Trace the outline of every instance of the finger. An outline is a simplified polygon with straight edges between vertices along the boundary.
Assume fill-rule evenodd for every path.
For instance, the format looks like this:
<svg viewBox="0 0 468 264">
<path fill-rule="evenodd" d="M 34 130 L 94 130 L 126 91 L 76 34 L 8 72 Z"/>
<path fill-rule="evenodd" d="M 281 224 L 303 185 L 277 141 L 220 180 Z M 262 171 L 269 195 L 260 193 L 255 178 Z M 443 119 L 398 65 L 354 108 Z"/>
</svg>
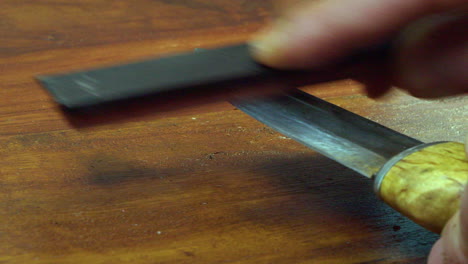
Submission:
<svg viewBox="0 0 468 264">
<path fill-rule="evenodd" d="M 463 196 L 462 197 L 461 210 L 454 215 L 448 222 L 442 234 L 442 236 L 434 245 L 428 258 L 428 264 L 463 263 L 468 263 L 468 187 L 466 184 Z M 468 160 L 468 134 L 465 140 L 465 151 Z"/>
<path fill-rule="evenodd" d="M 253 56 L 266 65 L 281 68 L 301 68 L 319 65 L 348 54 L 358 48 L 375 43 L 397 31 L 409 22 L 426 14 L 436 12 L 460 5 L 467 0 L 383 0 L 379 1 L 371 0 L 325 0 L 321 1 L 307 1 L 290 9 L 278 20 L 251 42 Z"/>
<path fill-rule="evenodd" d="M 446 264 L 444 263 L 459 264 L 468 263 L 468 193 L 468 189 L 466 186 L 465 189 L 461 204 L 461 209 L 449 221 L 443 231 L 440 239 L 434 246 L 429 257 L 428 262 L 430 264 Z"/>
<path fill-rule="evenodd" d="M 392 85 L 390 75 L 391 77 L 391 72 L 386 62 L 374 62 L 366 65 L 356 70 L 356 74 L 350 76 L 353 78 L 353 79 L 363 84 L 367 95 L 371 98 L 379 98 L 385 94 L 391 89 Z"/>
<path fill-rule="evenodd" d="M 431 250 L 430 254 L 428 258 L 428 264 L 444 264 L 443 251 L 443 243 L 442 239 L 439 239 L 434 245 Z"/>
<path fill-rule="evenodd" d="M 408 90 L 412 94 L 419 97 L 438 97 L 459 94 L 468 92 L 468 36 L 467 32 L 468 20 L 468 15 L 456 14 L 451 14 L 434 16 L 420 21 L 414 24 L 404 31 L 398 45 L 396 55 L 395 66 L 393 71 L 396 75 L 396 82 L 398 86 Z"/>
</svg>

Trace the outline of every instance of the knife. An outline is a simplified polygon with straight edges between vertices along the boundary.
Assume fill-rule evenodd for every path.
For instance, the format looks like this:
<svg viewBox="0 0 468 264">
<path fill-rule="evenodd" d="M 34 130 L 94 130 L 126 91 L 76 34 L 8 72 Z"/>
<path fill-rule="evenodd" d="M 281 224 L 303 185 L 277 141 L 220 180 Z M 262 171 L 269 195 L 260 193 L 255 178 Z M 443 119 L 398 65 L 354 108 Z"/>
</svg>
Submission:
<svg viewBox="0 0 468 264">
<path fill-rule="evenodd" d="M 374 180 L 374 191 L 382 200 L 401 213 L 427 229 L 437 233 L 441 232 L 445 224 L 460 206 L 460 197 L 468 180 L 468 161 L 465 155 L 463 144 L 455 142 L 442 142 L 424 143 L 395 131 L 299 90 L 293 90 L 275 96 L 244 98 L 232 98 L 231 103 L 244 112 L 277 131 L 363 175 Z"/>
<path fill-rule="evenodd" d="M 283 134 L 352 169 L 361 174 L 374 180 L 377 195 L 395 209 L 426 228 L 435 232 L 440 232 L 447 221 L 459 207 L 461 194 L 468 179 L 468 163 L 465 156 L 463 143 L 449 142 L 424 143 L 399 133 L 298 90 L 289 88 L 290 92 L 278 92 L 274 97 L 233 97 L 231 101 L 236 107 Z M 388 45 L 384 45 L 360 52 L 333 66 L 312 71 L 291 71 L 277 70 L 258 64 L 250 57 L 247 45 L 242 44 L 215 49 L 202 50 L 127 64 L 54 75 L 38 76 L 39 81 L 53 96 L 58 103 L 67 108 L 74 109 L 86 108 L 150 95 L 165 96 L 169 93 L 176 92 L 179 101 L 179 95 L 210 92 L 225 92 L 230 87 L 251 89 L 258 85 L 272 84 L 289 87 L 335 80 L 339 77 L 349 77 L 340 75 L 347 67 L 375 59 L 384 59 L 388 51 Z"/>
</svg>

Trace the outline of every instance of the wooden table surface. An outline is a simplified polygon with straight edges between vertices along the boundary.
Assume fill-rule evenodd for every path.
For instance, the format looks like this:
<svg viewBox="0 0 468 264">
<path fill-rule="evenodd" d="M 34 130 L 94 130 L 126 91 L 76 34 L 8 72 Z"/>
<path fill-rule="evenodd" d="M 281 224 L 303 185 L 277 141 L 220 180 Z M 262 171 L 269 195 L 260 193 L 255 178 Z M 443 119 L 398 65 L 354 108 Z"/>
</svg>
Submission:
<svg viewBox="0 0 468 264">
<path fill-rule="evenodd" d="M 2 0 L 0 7 L 0 263 L 340 263 L 423 263 L 437 236 L 417 226 L 378 200 L 372 192 L 372 182 L 273 131 L 222 101 L 182 108 L 132 114 L 124 121 L 85 127 L 74 127 L 33 77 L 38 74 L 53 73 L 139 59 L 201 47 L 213 47 L 247 40 L 271 16 L 272 2 L 268 0 L 141 0 L 129 1 L 107 0 Z M 307 87 L 308 92 L 409 135 L 425 141 L 444 140 L 462 141 L 467 128 L 467 97 L 461 97 L 430 102 L 419 100 L 396 91 L 379 102 L 366 98 L 359 83 L 346 80 Z M 103 121 L 113 118 L 105 113 L 99 119 Z"/>
</svg>

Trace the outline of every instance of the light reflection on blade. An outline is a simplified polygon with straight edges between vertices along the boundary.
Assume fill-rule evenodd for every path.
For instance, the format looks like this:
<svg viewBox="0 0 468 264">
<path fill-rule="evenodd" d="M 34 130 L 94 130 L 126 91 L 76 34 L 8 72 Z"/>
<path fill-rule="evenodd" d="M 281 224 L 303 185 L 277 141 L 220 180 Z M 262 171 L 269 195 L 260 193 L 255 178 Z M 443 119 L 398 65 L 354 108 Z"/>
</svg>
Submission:
<svg viewBox="0 0 468 264">
<path fill-rule="evenodd" d="M 232 104 L 244 112 L 279 132 L 332 159 L 361 174 L 370 178 L 393 156 L 411 147 L 422 144 L 422 142 L 392 130 L 299 90 L 295 90 L 281 95 L 271 97 L 235 98 L 231 100 Z"/>
</svg>

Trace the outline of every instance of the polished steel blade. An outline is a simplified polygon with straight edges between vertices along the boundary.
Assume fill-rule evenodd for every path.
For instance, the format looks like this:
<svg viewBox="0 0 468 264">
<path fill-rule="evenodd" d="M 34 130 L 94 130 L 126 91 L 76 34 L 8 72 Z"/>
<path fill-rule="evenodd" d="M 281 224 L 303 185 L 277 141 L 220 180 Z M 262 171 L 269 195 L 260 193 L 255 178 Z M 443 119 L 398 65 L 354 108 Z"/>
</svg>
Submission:
<svg viewBox="0 0 468 264">
<path fill-rule="evenodd" d="M 299 90 L 295 90 L 278 96 L 270 97 L 236 98 L 230 101 L 234 106 L 277 131 L 334 160 L 359 173 L 370 178 L 392 157 L 409 148 L 422 144 L 422 142 L 402 134 L 327 102 Z"/>
</svg>

